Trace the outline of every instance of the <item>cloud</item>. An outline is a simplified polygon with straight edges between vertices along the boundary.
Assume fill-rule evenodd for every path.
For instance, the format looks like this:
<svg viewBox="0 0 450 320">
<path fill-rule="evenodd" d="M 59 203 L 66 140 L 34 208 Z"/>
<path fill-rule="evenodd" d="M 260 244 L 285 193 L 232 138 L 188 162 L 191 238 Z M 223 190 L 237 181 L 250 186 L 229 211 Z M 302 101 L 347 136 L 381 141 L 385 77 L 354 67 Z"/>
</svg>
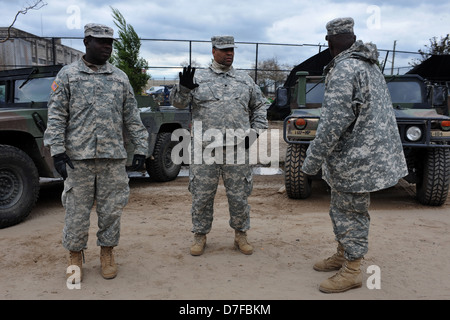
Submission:
<svg viewBox="0 0 450 320">
<path fill-rule="evenodd" d="M 394 41 L 397 41 L 397 50 L 416 52 L 428 45 L 431 38 L 444 36 L 449 33 L 450 3 L 446 2 L 412 0 L 388 1 L 373 1 L 317 0 L 313 1 L 295 0 L 257 0 L 219 2 L 207 0 L 184 0 L 148 1 L 136 0 L 120 1 L 102 0 L 98 1 L 76 0 L 63 1 L 55 0 L 46 0 L 47 5 L 39 10 L 32 10 L 18 17 L 15 27 L 40 36 L 71 37 L 83 37 L 83 25 L 90 22 L 97 22 L 112 26 L 117 31 L 111 13 L 111 6 L 119 10 L 124 16 L 127 22 L 132 25 L 140 37 L 146 39 L 169 39 L 209 41 L 212 35 L 230 34 L 235 36 L 236 41 L 247 42 L 325 45 L 325 23 L 335 17 L 350 16 L 355 19 L 355 32 L 360 40 L 375 42 L 379 49 L 392 50 Z M 177 66 L 188 59 L 189 43 L 153 42 L 143 41 L 141 55 L 148 60 L 150 65 L 158 66 L 162 64 Z M 259 60 L 276 57 L 280 64 L 298 64 L 320 50 L 318 46 L 275 46 L 259 45 Z M 255 45 L 241 44 L 236 52 L 235 67 L 250 68 L 255 61 Z M 27 4 L 26 0 L 13 2 L 0 0 L 5 26 L 9 25 L 17 11 Z M 210 44 L 193 43 L 193 58 L 201 64 L 206 64 L 211 60 Z M 398 54 L 395 61 L 407 66 L 412 55 Z M 65 40 L 65 42 L 77 46 L 77 49 L 84 50 L 80 40 Z M 73 27 L 77 17 L 79 21 L 79 27 Z M 157 69 L 159 75 L 162 69 Z"/>
</svg>

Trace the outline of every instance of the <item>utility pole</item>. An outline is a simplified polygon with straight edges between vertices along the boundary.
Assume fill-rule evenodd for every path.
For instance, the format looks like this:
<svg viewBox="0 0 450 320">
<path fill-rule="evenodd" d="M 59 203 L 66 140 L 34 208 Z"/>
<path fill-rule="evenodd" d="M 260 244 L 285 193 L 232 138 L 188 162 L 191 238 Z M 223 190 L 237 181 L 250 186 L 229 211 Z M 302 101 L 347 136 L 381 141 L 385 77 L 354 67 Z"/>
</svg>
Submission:
<svg viewBox="0 0 450 320">
<path fill-rule="evenodd" d="M 394 68 L 395 52 L 396 48 L 396 44 L 397 40 L 394 40 L 393 51 L 392 63 L 391 68 L 391 75 L 393 75 Z"/>
</svg>

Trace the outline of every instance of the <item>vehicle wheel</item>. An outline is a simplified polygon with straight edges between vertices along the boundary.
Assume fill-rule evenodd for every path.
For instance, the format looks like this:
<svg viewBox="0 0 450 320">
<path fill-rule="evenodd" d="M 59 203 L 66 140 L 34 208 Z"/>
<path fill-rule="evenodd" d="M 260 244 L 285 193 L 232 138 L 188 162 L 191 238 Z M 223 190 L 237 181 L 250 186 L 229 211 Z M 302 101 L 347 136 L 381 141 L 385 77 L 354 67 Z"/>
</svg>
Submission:
<svg viewBox="0 0 450 320">
<path fill-rule="evenodd" d="M 303 199 L 307 198 L 311 195 L 311 191 L 312 179 L 308 175 L 304 173 L 300 170 L 304 161 L 306 157 L 306 151 L 308 147 L 307 145 L 293 144 L 289 144 L 287 148 L 286 154 L 285 165 L 285 186 L 287 194 L 289 198 L 298 199 Z"/>
<path fill-rule="evenodd" d="M 171 154 L 172 150 L 175 145 L 179 143 L 178 141 L 171 141 L 171 132 L 163 132 L 158 134 L 154 148 L 153 157 L 146 160 L 146 165 L 147 171 L 151 179 L 160 182 L 164 182 L 173 180 L 177 177 L 179 173 L 181 168 L 181 164 L 176 164 L 172 161 Z"/>
<path fill-rule="evenodd" d="M 416 191 L 418 200 L 421 204 L 433 206 L 440 206 L 445 203 L 449 192 L 450 176 L 450 149 L 438 148 L 428 149 L 424 158 L 423 165 L 419 173 L 418 180 L 416 184 Z"/>
<path fill-rule="evenodd" d="M 19 223 L 25 219 L 30 213 L 37 200 L 39 193 L 39 175 L 37 169 L 32 160 L 27 154 L 18 148 L 6 145 L 0 145 L 0 228 L 5 228 Z"/>
</svg>

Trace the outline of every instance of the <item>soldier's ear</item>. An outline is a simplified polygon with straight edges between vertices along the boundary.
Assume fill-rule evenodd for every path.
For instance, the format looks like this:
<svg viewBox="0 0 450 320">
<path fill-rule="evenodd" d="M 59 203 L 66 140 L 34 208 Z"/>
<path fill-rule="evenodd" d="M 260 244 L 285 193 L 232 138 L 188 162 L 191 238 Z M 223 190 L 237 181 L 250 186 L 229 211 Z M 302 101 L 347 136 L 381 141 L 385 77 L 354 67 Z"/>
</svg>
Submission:
<svg viewBox="0 0 450 320">
<path fill-rule="evenodd" d="M 83 41 L 83 42 L 86 48 L 88 45 L 89 45 L 93 38 L 94 37 L 88 36 L 84 38 Z"/>
</svg>

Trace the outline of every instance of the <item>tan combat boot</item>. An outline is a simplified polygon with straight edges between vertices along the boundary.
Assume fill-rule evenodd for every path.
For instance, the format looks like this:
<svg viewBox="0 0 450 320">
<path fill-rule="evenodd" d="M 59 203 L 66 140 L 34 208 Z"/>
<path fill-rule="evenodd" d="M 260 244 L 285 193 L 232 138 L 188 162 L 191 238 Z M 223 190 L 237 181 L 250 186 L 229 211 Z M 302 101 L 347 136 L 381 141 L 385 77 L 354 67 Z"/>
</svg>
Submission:
<svg viewBox="0 0 450 320">
<path fill-rule="evenodd" d="M 344 254 L 344 250 L 343 246 L 339 243 L 338 242 L 337 252 L 330 257 L 323 260 L 319 261 L 314 264 L 313 269 L 317 271 L 324 271 L 322 272 L 339 270 L 341 268 L 345 261 Z"/>
<path fill-rule="evenodd" d="M 72 280 L 72 284 L 76 284 L 82 281 L 82 274 L 83 274 L 82 270 L 82 266 L 84 258 L 84 254 L 83 250 L 79 251 L 69 251 L 69 257 L 68 266 L 71 267 L 71 273 L 67 272 L 69 270 L 66 270 L 66 276 L 67 279 L 75 274 L 75 270 L 70 266 L 77 266 L 80 271 L 79 278 L 78 280 L 75 276 Z"/>
<path fill-rule="evenodd" d="M 117 266 L 114 260 L 113 249 L 113 247 L 101 246 L 100 256 L 101 266 L 101 275 L 106 279 L 112 279 L 116 277 L 117 273 Z"/>
<path fill-rule="evenodd" d="M 190 248 L 190 251 L 191 255 L 196 256 L 202 255 L 204 251 L 206 244 L 206 235 L 204 234 L 195 234 L 194 237 L 194 242 Z"/>
<path fill-rule="evenodd" d="M 337 293 L 346 291 L 353 288 L 358 288 L 362 286 L 362 276 L 360 268 L 361 258 L 352 261 L 346 260 L 345 261 L 341 269 L 333 276 L 329 278 L 320 284 L 319 290 L 325 293 Z"/>
<path fill-rule="evenodd" d="M 247 236 L 246 232 L 235 230 L 235 237 L 234 244 L 237 249 L 242 253 L 247 255 L 251 255 L 253 252 L 253 246 L 249 244 L 247 240 Z"/>
</svg>

